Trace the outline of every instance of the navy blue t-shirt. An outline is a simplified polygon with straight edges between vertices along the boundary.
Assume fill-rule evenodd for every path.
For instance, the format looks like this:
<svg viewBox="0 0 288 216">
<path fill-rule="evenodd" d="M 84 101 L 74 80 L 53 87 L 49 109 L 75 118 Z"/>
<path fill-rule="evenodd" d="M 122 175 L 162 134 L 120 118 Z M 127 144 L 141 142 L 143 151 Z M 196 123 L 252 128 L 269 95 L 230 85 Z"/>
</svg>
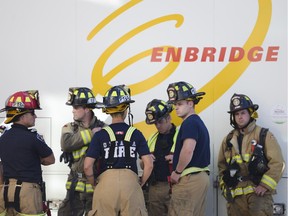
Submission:
<svg viewBox="0 0 288 216">
<path fill-rule="evenodd" d="M 111 143 L 110 141 L 110 137 L 106 130 L 103 129 L 98 132 L 94 134 L 88 149 L 86 156 L 91 158 L 100 159 L 100 173 L 104 172 L 107 168 L 107 163 L 109 156 L 109 152 Z M 129 161 L 131 161 L 130 165 L 132 170 L 138 175 L 137 162 L 138 154 L 140 157 L 144 155 L 150 154 L 150 152 L 145 138 L 141 132 L 137 128 L 133 133 L 130 140 L 130 145 L 129 149 L 130 157 Z M 114 163 L 112 167 L 116 169 L 119 168 L 125 168 L 127 161 L 127 157 L 125 157 L 126 152 L 123 142 L 117 142 L 115 148 L 113 158 Z M 130 126 L 125 123 L 117 123 L 109 125 L 114 132 L 114 134 L 121 134 L 125 135 Z"/>
<path fill-rule="evenodd" d="M 173 159 L 173 169 L 175 170 L 179 160 L 180 151 L 181 151 L 183 145 L 183 141 L 188 138 L 192 138 L 192 139 L 196 140 L 196 146 L 194 151 L 193 156 L 186 168 L 191 167 L 195 167 L 202 168 L 207 167 L 210 163 L 210 140 L 208 131 L 204 123 L 198 115 L 194 114 L 184 120 L 181 125 L 179 131 L 177 138 L 174 154 Z"/>
<path fill-rule="evenodd" d="M 43 139 L 36 131 L 34 132 L 30 130 L 26 127 L 22 125 L 17 124 L 13 124 L 11 128 L 5 132 L 0 138 L 0 157 L 3 164 L 4 178 L 6 180 L 10 178 L 14 178 L 24 182 L 42 183 L 42 177 L 41 162 L 40 158 L 45 158 L 52 154 L 51 148 L 47 145 Z"/>
</svg>

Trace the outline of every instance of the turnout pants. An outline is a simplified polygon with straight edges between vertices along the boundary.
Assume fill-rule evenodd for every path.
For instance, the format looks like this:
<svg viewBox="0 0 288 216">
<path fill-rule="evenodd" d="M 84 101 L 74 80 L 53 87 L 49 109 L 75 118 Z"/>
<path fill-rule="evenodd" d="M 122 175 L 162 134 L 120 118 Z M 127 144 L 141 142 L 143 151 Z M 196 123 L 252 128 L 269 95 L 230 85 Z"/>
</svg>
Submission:
<svg viewBox="0 0 288 216">
<path fill-rule="evenodd" d="M 200 173 L 191 174 L 181 177 L 178 183 L 172 186 L 172 193 L 168 212 L 168 216 L 205 216 L 206 198 L 209 185 L 209 175 L 205 172 L 198 172 Z"/>
<path fill-rule="evenodd" d="M 9 183 L 2 185 L 1 189 L 0 200 L 0 216 L 3 212 L 7 211 L 6 215 L 23 215 L 21 214 L 30 215 L 44 215 L 43 212 L 43 206 L 41 188 L 39 184 L 35 183 L 22 182 L 21 184 L 17 184 L 17 180 L 15 179 L 9 179 Z M 20 207 L 19 211 L 16 211 L 16 210 L 13 206 L 17 205 L 17 199 L 19 198 L 19 207 Z M 8 206 L 6 202 L 7 209 L 5 206 L 5 193 L 8 195 L 6 196 L 8 203 Z M 14 197 L 17 196 L 17 192 L 15 193 L 17 189 L 18 187 L 19 193 L 19 197 Z M 5 188 L 6 188 L 6 192 L 5 192 Z"/>
<path fill-rule="evenodd" d="M 83 216 L 83 215 L 87 216 L 92 207 L 92 203 L 93 193 L 82 192 L 74 191 L 73 193 L 73 197 L 71 197 L 71 195 L 70 190 L 68 190 L 65 198 L 61 204 L 58 210 L 58 216 Z"/>
<path fill-rule="evenodd" d="M 236 196 L 233 203 L 227 203 L 227 210 L 228 216 L 244 216 L 242 215 L 249 216 L 273 216 L 273 199 L 271 194 L 266 194 L 263 196 L 258 196 L 254 193 L 251 193 L 246 195 Z"/>
<path fill-rule="evenodd" d="M 149 205 L 148 210 L 149 216 L 167 216 L 170 199 L 170 186 L 168 182 L 156 182 L 155 184 L 151 185 L 149 185 L 148 199 Z"/>
<path fill-rule="evenodd" d="M 97 181 L 98 183 L 95 188 L 93 198 L 92 209 L 88 215 L 91 216 L 119 216 L 117 215 L 126 216 L 148 216 L 146 208 L 143 193 L 139 181 L 138 176 L 134 172 L 129 169 L 108 169 L 98 177 Z"/>
</svg>

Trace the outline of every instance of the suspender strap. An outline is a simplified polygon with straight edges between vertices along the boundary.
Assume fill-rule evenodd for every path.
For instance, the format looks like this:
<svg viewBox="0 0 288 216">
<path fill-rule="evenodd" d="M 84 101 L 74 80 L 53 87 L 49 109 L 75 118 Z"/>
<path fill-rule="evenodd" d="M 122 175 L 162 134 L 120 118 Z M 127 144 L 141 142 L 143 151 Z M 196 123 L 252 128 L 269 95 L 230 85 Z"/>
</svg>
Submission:
<svg viewBox="0 0 288 216">
<path fill-rule="evenodd" d="M 9 182 L 8 182 L 7 186 L 5 181 L 4 190 L 4 196 L 5 208 L 8 208 L 8 204 L 9 206 L 8 201 L 8 188 L 9 184 L 8 186 Z"/>
<path fill-rule="evenodd" d="M 130 154 L 130 144 L 131 146 L 130 140 L 133 133 L 136 128 L 132 127 L 131 127 L 127 130 L 124 140 L 125 152 L 126 168 L 131 168 L 131 162 L 132 162 Z"/>
<path fill-rule="evenodd" d="M 110 128 L 112 127 L 107 126 L 102 129 L 106 130 L 109 135 L 111 143 L 113 141 L 116 141 L 116 137 L 112 129 Z M 136 128 L 132 127 L 129 127 L 129 128 L 126 133 L 124 139 L 124 140 L 129 142 L 133 133 Z"/>
<path fill-rule="evenodd" d="M 115 141 L 113 141 L 112 143 L 111 141 L 111 146 L 110 146 L 108 158 L 106 164 L 107 162 L 108 167 L 107 165 L 107 168 L 112 168 L 112 167 L 114 163 L 114 159 L 115 145 Z"/>
<path fill-rule="evenodd" d="M 108 159 L 106 163 L 108 164 L 107 168 L 113 168 L 114 161 L 115 145 L 115 141 L 117 140 L 114 132 L 111 127 L 107 126 L 102 129 L 106 130 L 109 135 L 111 143 L 111 145 L 109 151 Z M 126 166 L 130 166 L 131 161 L 130 154 L 130 140 L 133 133 L 136 128 L 130 126 L 126 133 L 124 139 L 125 152 L 126 164 L 127 162 Z M 118 140 L 123 140 L 123 137 L 119 137 L 117 134 Z"/>
<path fill-rule="evenodd" d="M 133 133 L 136 128 L 132 127 L 131 127 L 127 130 L 124 140 L 130 142 L 131 137 Z"/>
<path fill-rule="evenodd" d="M 15 190 L 14 199 L 14 207 L 17 212 L 20 212 L 20 191 L 22 186 L 22 182 L 18 180 L 17 181 Z"/>
<path fill-rule="evenodd" d="M 116 137 L 111 127 L 107 126 L 103 127 L 104 131 L 105 129 L 109 135 L 111 143 L 112 141 L 116 141 Z"/>
<path fill-rule="evenodd" d="M 102 128 L 106 130 L 109 135 L 111 143 L 111 146 L 110 146 L 108 158 L 106 164 L 107 162 L 107 168 L 112 168 L 112 167 L 114 163 L 114 159 L 115 145 L 116 137 L 112 129 L 110 128 L 112 127 L 106 126 L 107 127 Z"/>
<path fill-rule="evenodd" d="M 18 212 L 20 213 L 20 192 L 22 185 L 22 181 L 18 180 L 17 179 L 14 195 L 14 202 L 9 202 L 8 195 L 9 183 L 6 185 L 5 183 L 4 190 L 4 194 L 5 208 L 13 208 Z"/>
<path fill-rule="evenodd" d="M 261 128 L 259 136 L 259 144 L 263 146 L 264 149 L 265 146 L 265 141 L 267 133 L 269 129 L 265 128 Z"/>
</svg>

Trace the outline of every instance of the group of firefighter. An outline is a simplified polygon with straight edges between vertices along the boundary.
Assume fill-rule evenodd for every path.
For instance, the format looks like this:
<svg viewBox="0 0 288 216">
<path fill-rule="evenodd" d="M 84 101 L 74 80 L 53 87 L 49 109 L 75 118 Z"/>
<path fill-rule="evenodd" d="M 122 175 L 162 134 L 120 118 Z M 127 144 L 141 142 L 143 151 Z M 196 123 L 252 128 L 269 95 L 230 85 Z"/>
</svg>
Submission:
<svg viewBox="0 0 288 216">
<path fill-rule="evenodd" d="M 91 89 L 84 87 L 69 87 L 67 105 L 72 107 L 73 121 L 63 125 L 61 133 L 61 152 L 60 161 L 68 165 L 70 170 L 66 185 L 67 193 L 58 210 L 58 216 L 148 216 L 205 216 L 208 189 L 210 185 L 210 137 L 206 125 L 195 111 L 195 107 L 203 98 L 206 92 L 198 92 L 190 83 L 181 81 L 168 84 L 166 91 L 169 100 L 154 98 L 147 105 L 145 111 L 147 125 L 154 125 L 157 130 L 146 139 L 140 130 L 133 126 L 133 117 L 130 104 L 135 102 L 131 97 L 130 87 L 123 85 L 116 85 L 107 90 L 101 102 L 97 101 Z M 218 156 L 218 182 L 223 195 L 227 201 L 227 215 L 232 216 L 273 216 L 273 195 L 282 176 L 285 167 L 285 163 L 279 144 L 271 131 L 256 124 L 258 105 L 253 103 L 247 95 L 234 93 L 231 98 L 229 107 L 230 123 L 233 128 L 223 139 Z M 54 153 L 39 133 L 33 128 L 37 117 L 35 110 L 40 110 L 39 92 L 35 89 L 26 91 L 19 91 L 9 96 L 0 112 L 6 112 L 6 117 L 0 132 L 0 157 L 1 161 L 0 172 L 0 216 L 9 215 L 52 215 L 43 197 L 45 190 L 43 182 L 41 165 L 47 166 L 55 163 Z M 111 116 L 111 123 L 101 121 L 92 111 L 96 108 Z M 182 121 L 178 126 L 174 124 L 171 115 L 173 109 Z"/>
</svg>

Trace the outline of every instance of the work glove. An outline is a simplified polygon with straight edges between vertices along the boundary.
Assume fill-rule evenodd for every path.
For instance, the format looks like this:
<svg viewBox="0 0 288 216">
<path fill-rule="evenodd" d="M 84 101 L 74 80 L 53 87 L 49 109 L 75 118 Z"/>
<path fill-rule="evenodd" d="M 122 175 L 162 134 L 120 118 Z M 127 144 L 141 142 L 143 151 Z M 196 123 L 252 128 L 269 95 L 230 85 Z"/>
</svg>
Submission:
<svg viewBox="0 0 288 216">
<path fill-rule="evenodd" d="M 64 161 L 65 164 L 69 163 L 68 164 L 68 166 L 71 167 L 73 162 L 74 162 L 73 156 L 72 153 L 68 152 L 63 152 L 60 156 L 60 162 Z"/>
</svg>

